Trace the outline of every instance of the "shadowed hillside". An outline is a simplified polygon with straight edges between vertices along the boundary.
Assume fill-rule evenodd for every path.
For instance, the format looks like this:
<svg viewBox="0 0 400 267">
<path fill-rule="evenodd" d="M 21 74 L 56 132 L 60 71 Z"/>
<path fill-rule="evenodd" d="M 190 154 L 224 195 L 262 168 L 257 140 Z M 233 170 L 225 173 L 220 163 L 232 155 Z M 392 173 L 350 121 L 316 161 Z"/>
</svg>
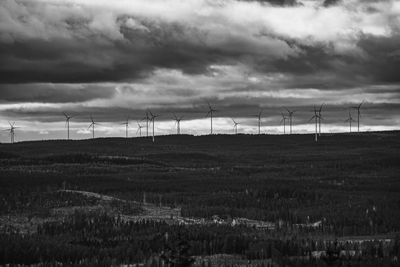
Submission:
<svg viewBox="0 0 400 267">
<path fill-rule="evenodd" d="M 163 236 L 167 231 L 174 242 L 183 239 L 189 242 L 189 255 L 234 254 L 252 260 L 268 259 L 274 263 L 299 261 L 306 251 L 328 251 L 329 247 L 309 248 L 303 240 L 310 239 L 332 241 L 336 238 L 347 240 L 358 237 L 363 240 L 379 238 L 392 242 L 385 252 L 388 260 L 399 250 L 393 245 L 400 230 L 400 182 L 398 175 L 400 168 L 400 132 L 381 132 L 375 133 L 322 135 L 319 142 L 315 143 L 312 135 L 271 135 L 157 136 L 154 144 L 150 138 L 112 138 L 70 141 L 62 140 L 0 144 L 0 223 L 4 241 L 10 233 L 28 233 L 45 247 L 52 246 L 52 240 L 62 240 L 61 244 L 89 249 L 113 247 L 108 253 L 118 262 L 142 262 L 150 259 L 168 246 Z M 102 236 L 98 230 L 111 232 L 116 236 L 136 226 L 137 237 L 128 235 L 131 246 L 114 240 L 111 246 L 110 236 Z M 76 255 L 64 246 L 65 257 L 72 260 L 84 258 L 89 263 L 92 259 L 88 256 Z M 21 262 L 2 250 L 1 255 L 6 255 L 0 262 Z M 126 253 L 131 250 L 132 259 L 117 259 L 114 253 Z M 83 236 L 71 229 L 82 227 L 87 234 L 94 230 L 93 235 Z M 26 239 L 14 239 L 14 246 L 34 242 Z M 85 224 L 93 220 L 98 221 L 98 229 Z M 152 230 L 160 232 L 160 237 L 147 233 Z M 47 257 L 38 250 L 36 259 Z M 285 246 L 287 238 L 296 249 Z M 94 244 L 93 238 L 102 242 Z M 150 247 L 154 254 L 146 252 Z M 203 237 L 200 232 L 210 234 Z M 236 245 L 228 246 L 233 241 Z"/>
</svg>

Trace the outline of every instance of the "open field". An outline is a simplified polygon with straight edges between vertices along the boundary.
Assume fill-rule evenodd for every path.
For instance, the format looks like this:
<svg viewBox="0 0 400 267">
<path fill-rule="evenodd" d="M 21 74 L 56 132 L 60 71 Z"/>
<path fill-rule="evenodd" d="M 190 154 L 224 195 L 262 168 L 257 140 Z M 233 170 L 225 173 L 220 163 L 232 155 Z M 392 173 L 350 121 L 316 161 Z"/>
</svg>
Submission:
<svg viewBox="0 0 400 267">
<path fill-rule="evenodd" d="M 254 266 L 282 265 L 317 266 L 348 264 L 352 266 L 392 266 L 400 255 L 400 132 L 378 132 L 374 133 L 323 135 L 316 144 L 311 135 L 269 135 L 159 136 L 153 145 L 150 138 L 115 138 L 68 141 L 64 140 L 0 144 L 0 264 L 69 263 L 84 265 L 140 264 L 157 265 L 164 259 L 170 257 L 180 248 L 188 255 L 195 257 L 194 265 L 239 265 L 250 264 Z"/>
</svg>

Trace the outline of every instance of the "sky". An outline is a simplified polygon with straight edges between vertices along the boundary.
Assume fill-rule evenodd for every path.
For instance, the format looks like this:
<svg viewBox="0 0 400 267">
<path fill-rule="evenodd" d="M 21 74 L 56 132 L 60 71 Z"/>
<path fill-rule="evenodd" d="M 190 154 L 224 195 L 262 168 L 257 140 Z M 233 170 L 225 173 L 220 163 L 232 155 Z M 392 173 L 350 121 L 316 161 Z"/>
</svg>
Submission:
<svg viewBox="0 0 400 267">
<path fill-rule="evenodd" d="M 75 139 L 90 138 L 90 116 L 99 123 L 96 127 L 96 137 L 125 136 L 125 126 L 121 123 L 130 118 L 129 136 L 137 136 L 137 121 L 144 118 L 146 110 L 158 115 L 155 125 L 156 134 L 172 134 L 177 131 L 172 115 L 183 116 L 180 132 L 190 134 L 208 134 L 211 120 L 206 117 L 209 102 L 215 109 L 214 133 L 233 133 L 232 118 L 239 123 L 238 133 L 257 133 L 257 113 L 262 110 L 262 133 L 282 134 L 281 113 L 294 109 L 293 128 L 294 133 L 308 133 L 314 130 L 312 118 L 314 106 L 324 105 L 322 111 L 324 132 L 340 132 L 349 130 L 347 119 L 350 111 L 353 119 L 357 120 L 356 110 L 350 108 L 364 101 L 361 111 L 360 125 L 361 131 L 394 130 L 400 129 L 400 1 L 344 0 L 267 0 L 261 1 L 225 0 L 0 0 L 0 142 L 9 142 L 9 122 L 16 122 L 16 141 L 66 138 L 64 111 L 73 117 L 70 122 L 70 136 Z"/>
</svg>

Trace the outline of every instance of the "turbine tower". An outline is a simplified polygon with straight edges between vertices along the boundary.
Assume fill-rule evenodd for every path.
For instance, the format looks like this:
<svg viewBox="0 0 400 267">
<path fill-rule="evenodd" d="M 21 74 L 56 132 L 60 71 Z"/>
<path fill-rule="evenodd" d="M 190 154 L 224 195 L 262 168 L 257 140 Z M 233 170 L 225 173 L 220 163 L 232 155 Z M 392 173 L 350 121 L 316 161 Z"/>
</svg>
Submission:
<svg viewBox="0 0 400 267">
<path fill-rule="evenodd" d="M 211 121 L 210 128 L 210 133 L 212 136 L 213 132 L 213 112 L 217 112 L 217 110 L 213 109 L 211 105 L 210 104 L 209 102 L 208 105 L 209 110 L 206 115 L 206 116 L 210 115 L 210 123 Z"/>
<path fill-rule="evenodd" d="M 352 122 L 355 121 L 352 117 L 350 110 L 348 113 L 348 119 L 344 121 L 346 122 L 349 122 L 349 131 L 351 134 L 352 130 Z"/>
<path fill-rule="evenodd" d="M 237 122 L 232 118 L 232 120 L 234 124 L 233 129 L 236 136 L 237 134 L 237 130 L 238 126 L 237 128 L 238 124 L 241 124 Z"/>
<path fill-rule="evenodd" d="M 3 130 L 5 131 L 9 131 L 10 135 L 10 143 L 14 143 L 15 141 L 15 129 L 20 127 L 13 126 L 15 125 L 15 122 L 12 123 L 8 122 L 10 126 L 10 128 L 8 129 Z"/>
<path fill-rule="evenodd" d="M 257 115 L 253 115 L 256 116 L 258 119 L 258 135 L 260 135 L 261 131 L 261 119 L 262 111 L 261 109 Z"/>
<path fill-rule="evenodd" d="M 96 138 L 95 137 L 95 125 L 99 124 L 95 122 L 92 116 L 90 116 L 91 122 L 91 123 L 88 128 L 88 129 L 91 128 L 92 128 L 92 139 Z"/>
<path fill-rule="evenodd" d="M 360 111 L 362 104 L 363 106 L 364 101 L 363 101 L 357 106 L 351 108 L 358 110 L 357 111 L 357 130 L 359 133 L 360 129 L 360 118 L 361 114 Z"/>
<path fill-rule="evenodd" d="M 155 115 L 150 112 L 152 111 L 149 111 L 150 117 L 150 121 L 152 121 L 152 140 L 154 143 L 155 139 L 154 136 L 154 132 L 155 118 L 159 116 L 160 115 Z"/>
<path fill-rule="evenodd" d="M 142 134 L 142 132 L 141 129 L 145 126 L 140 125 L 138 121 L 137 123 L 138 127 L 136 134 L 139 132 L 141 138 Z"/>
<path fill-rule="evenodd" d="M 151 119 L 149 115 L 149 111 L 146 111 L 145 116 L 142 120 L 146 120 L 146 137 L 150 136 L 149 135 L 148 131 L 149 127 L 149 121 L 151 121 Z"/>
<path fill-rule="evenodd" d="M 321 136 L 321 122 L 322 116 L 321 114 L 323 105 L 325 104 L 323 103 L 318 110 L 318 118 L 319 132 L 319 136 Z"/>
<path fill-rule="evenodd" d="M 70 124 L 70 119 L 74 117 L 75 116 L 71 116 L 64 112 L 63 113 L 66 119 L 66 125 L 65 125 L 67 128 L 67 140 L 71 139 L 70 138 L 70 127 L 69 122 Z"/>
<path fill-rule="evenodd" d="M 310 118 L 309 122 L 310 121 L 314 119 L 315 119 L 315 142 L 319 141 L 318 140 L 318 123 L 320 119 L 320 116 L 318 111 L 315 106 L 314 104 L 314 111 L 313 109 L 314 115 Z"/>
<path fill-rule="evenodd" d="M 285 114 L 281 113 L 282 117 L 280 124 L 282 124 L 283 121 L 284 130 L 284 134 L 286 134 L 286 120 L 288 120 L 288 117 L 285 116 Z"/>
<path fill-rule="evenodd" d="M 292 111 L 287 108 L 284 108 L 287 110 L 288 114 L 289 123 L 290 129 L 290 134 L 292 134 L 292 121 L 293 115 L 295 112 L 296 111 Z"/>
<path fill-rule="evenodd" d="M 129 118 L 127 117 L 126 121 L 120 125 L 125 125 L 126 134 L 126 138 L 128 138 L 128 134 L 129 122 Z"/>
<path fill-rule="evenodd" d="M 177 135 L 180 135 L 180 123 L 183 118 L 183 116 L 179 117 L 174 114 L 174 119 L 176 123 L 177 127 Z"/>
</svg>

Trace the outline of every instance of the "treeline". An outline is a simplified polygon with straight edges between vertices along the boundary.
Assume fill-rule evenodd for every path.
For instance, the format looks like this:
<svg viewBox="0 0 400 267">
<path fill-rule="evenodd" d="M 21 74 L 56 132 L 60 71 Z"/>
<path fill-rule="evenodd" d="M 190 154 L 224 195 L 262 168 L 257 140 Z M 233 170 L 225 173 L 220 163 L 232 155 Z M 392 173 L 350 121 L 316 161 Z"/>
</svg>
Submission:
<svg viewBox="0 0 400 267">
<path fill-rule="evenodd" d="M 0 238 L 0 264 L 12 263 L 19 264 L 32 264 L 40 262 L 58 262 L 76 264 L 85 262 L 110 263 L 116 264 L 141 263 L 156 255 L 161 255 L 181 241 L 187 242 L 187 256 L 202 255 L 229 254 L 241 255 L 248 260 L 260 260 L 272 258 L 279 261 L 287 259 L 296 260 L 311 260 L 312 251 L 356 251 L 353 257 L 359 259 L 378 259 L 400 257 L 400 237 L 389 243 L 375 241 L 359 243 L 343 243 L 319 239 L 292 237 L 287 239 L 275 238 L 271 235 L 246 227 L 234 227 L 223 225 L 169 225 L 163 222 L 145 221 L 137 222 L 127 221 L 118 216 L 110 216 L 104 213 L 84 213 L 76 211 L 72 216 L 66 218 L 62 221 L 44 223 L 38 228 L 38 232 L 27 236 L 17 232 L 11 233 L 1 233 Z"/>
<path fill-rule="evenodd" d="M 144 187 L 139 183 L 156 184 L 152 180 L 133 183 L 137 189 L 131 192 L 132 186 L 126 186 L 129 191 L 125 193 L 126 189 L 119 179 L 114 179 L 114 184 L 106 190 L 114 190 L 110 194 L 124 199 L 142 202 L 144 193 L 146 197 L 146 201 L 153 204 L 173 207 L 181 206 L 181 216 L 211 219 L 215 214 L 225 219 L 234 218 L 246 218 L 271 222 L 277 225 L 283 224 L 281 228 L 291 232 L 298 229 L 297 225 L 311 224 L 317 222 L 321 222 L 322 227 L 309 230 L 325 234 L 333 234 L 337 236 L 356 235 L 368 235 L 400 231 L 400 200 L 395 196 L 388 194 L 383 199 L 369 198 L 364 199 L 356 198 L 351 199 L 343 193 L 328 192 L 324 194 L 319 190 L 311 190 L 307 191 L 301 187 L 295 189 L 295 185 L 286 187 L 279 184 L 255 189 L 250 186 L 239 191 L 204 192 L 199 189 L 197 193 L 163 192 L 145 191 L 140 191 Z M 3 187 L 0 191 L 0 214 L 14 214 L 22 212 L 33 215 L 45 216 L 49 214 L 49 209 L 76 206 L 91 206 L 99 204 L 99 199 L 69 192 L 57 191 L 61 188 L 70 187 L 70 183 L 60 182 L 59 186 L 47 186 L 28 188 Z M 114 201 L 108 204 L 114 209 L 123 214 L 138 214 L 141 210 L 140 206 L 134 205 L 128 201 Z M 94 183 L 104 188 L 101 181 L 96 179 Z M 171 182 L 167 180 L 162 182 L 161 185 Z M 74 187 L 78 189 L 86 189 L 81 187 Z M 82 178 L 82 183 L 86 180 Z"/>
</svg>

